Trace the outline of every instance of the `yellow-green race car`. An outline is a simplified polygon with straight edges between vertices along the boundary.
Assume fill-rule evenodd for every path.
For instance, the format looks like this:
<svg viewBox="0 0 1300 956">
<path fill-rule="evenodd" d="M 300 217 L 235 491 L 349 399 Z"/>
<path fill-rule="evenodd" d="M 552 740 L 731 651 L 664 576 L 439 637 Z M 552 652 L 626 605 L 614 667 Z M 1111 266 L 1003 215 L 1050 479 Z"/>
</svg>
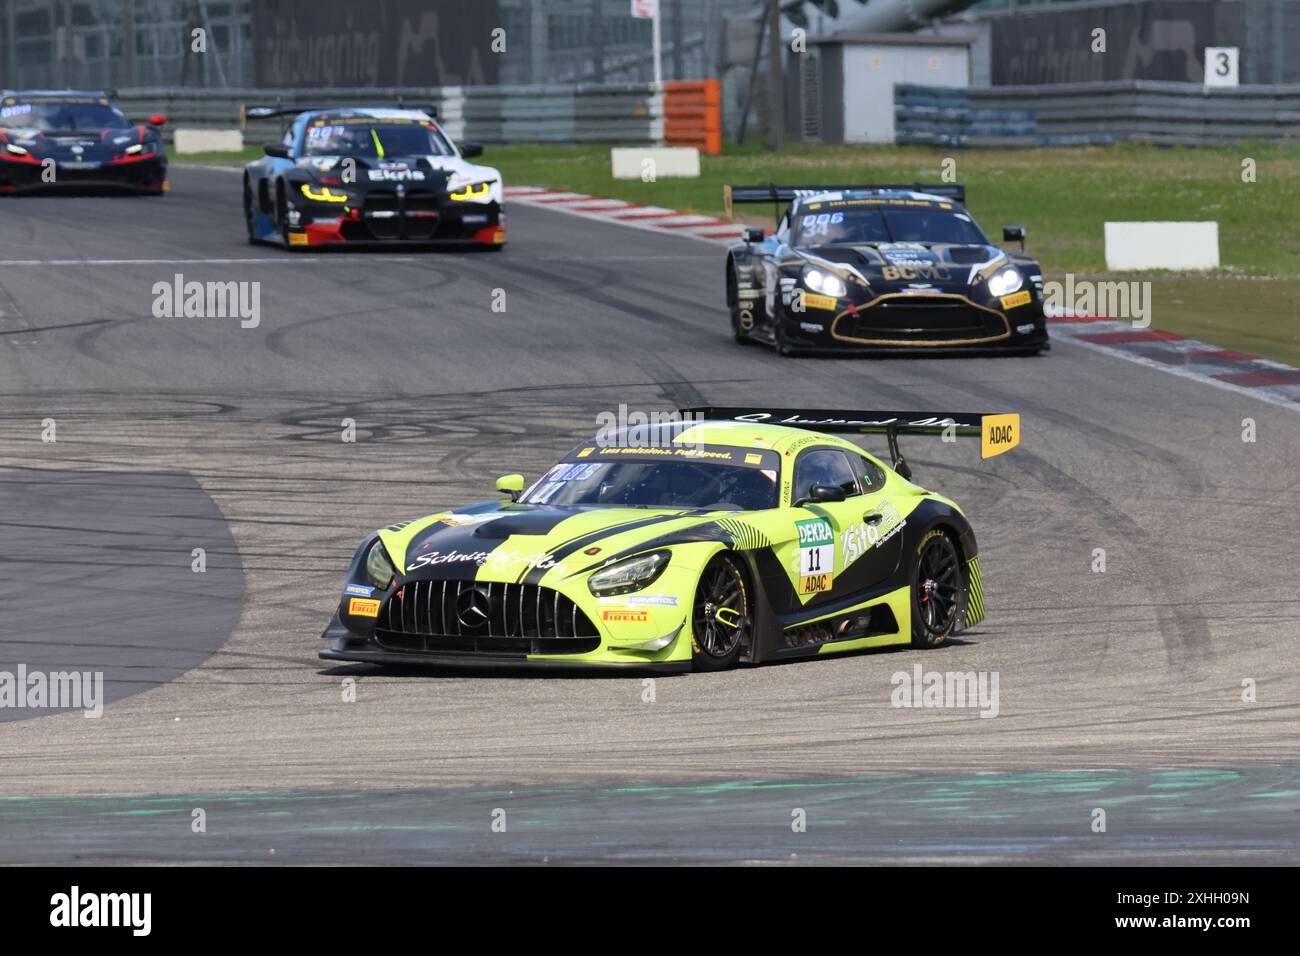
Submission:
<svg viewBox="0 0 1300 956">
<path fill-rule="evenodd" d="M 698 670 L 898 644 L 932 648 L 984 618 L 978 549 L 973 529 L 955 502 L 912 483 L 910 469 L 897 448 L 902 434 L 981 435 L 984 458 L 1019 444 L 1019 415 L 738 408 L 684 409 L 667 422 L 609 430 L 578 446 L 528 488 L 521 474 L 498 479 L 503 497 L 391 526 L 366 537 L 352 559 L 338 609 L 322 636 L 332 644 L 319 653 L 326 660 L 412 665 L 486 664 Z M 838 434 L 887 434 L 892 464 L 887 465 Z"/>
</svg>

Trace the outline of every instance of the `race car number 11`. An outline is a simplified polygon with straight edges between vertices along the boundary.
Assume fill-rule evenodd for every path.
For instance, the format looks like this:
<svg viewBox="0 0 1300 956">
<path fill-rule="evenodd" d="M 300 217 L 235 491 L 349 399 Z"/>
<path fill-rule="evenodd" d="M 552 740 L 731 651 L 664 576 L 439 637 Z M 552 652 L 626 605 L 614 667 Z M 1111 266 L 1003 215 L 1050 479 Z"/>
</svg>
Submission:
<svg viewBox="0 0 1300 956">
<path fill-rule="evenodd" d="M 833 532 L 828 522 L 821 518 L 796 522 L 800 541 L 800 593 L 814 593 L 828 589 L 834 570 L 834 541 Z"/>
</svg>

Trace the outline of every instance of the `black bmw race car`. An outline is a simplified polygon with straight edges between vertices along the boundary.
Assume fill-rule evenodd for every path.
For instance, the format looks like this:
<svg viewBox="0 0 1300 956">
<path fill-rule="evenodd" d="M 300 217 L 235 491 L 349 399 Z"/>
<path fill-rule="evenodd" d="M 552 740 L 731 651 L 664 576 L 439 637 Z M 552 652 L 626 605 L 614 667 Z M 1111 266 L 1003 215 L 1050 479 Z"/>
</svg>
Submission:
<svg viewBox="0 0 1300 956">
<path fill-rule="evenodd" d="M 961 185 L 915 186 L 872 185 L 799 187 L 779 186 L 725 187 L 727 214 L 735 203 L 789 203 L 773 235 L 747 228 L 744 241 L 729 248 L 726 266 L 726 297 L 735 339 L 770 344 L 786 355 L 802 352 L 985 351 L 1036 353 L 1049 349 L 1043 309 L 1042 272 L 1037 261 L 1023 253 L 1025 230 L 1020 226 L 1004 226 L 1003 242 L 1019 241 L 1021 252 L 1008 252 L 992 244 L 963 206 L 966 193 Z"/>
<path fill-rule="evenodd" d="M 167 159 L 161 129 L 167 117 L 153 114 L 146 124 L 133 124 L 112 102 L 111 94 L 104 91 L 6 91 L 0 95 L 0 195 L 62 188 L 124 191 L 143 194 L 161 194 L 167 190 Z"/>
<path fill-rule="evenodd" d="M 499 249 L 506 242 L 501 176 L 496 169 L 467 162 L 482 152 L 480 144 L 465 142 L 458 148 L 438 124 L 431 109 L 338 108 L 322 109 L 247 107 L 248 118 L 292 117 L 280 143 L 264 146 L 265 156 L 246 166 L 243 191 L 247 235 L 250 242 L 281 244 L 293 249 L 344 244 L 399 243 L 452 243 Z"/>
</svg>

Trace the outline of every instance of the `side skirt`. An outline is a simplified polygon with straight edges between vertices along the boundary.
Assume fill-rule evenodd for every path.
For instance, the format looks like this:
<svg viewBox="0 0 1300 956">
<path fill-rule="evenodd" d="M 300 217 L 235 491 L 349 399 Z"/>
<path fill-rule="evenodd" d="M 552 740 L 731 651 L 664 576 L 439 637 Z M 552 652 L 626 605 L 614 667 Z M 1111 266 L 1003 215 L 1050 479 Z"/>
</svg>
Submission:
<svg viewBox="0 0 1300 956">
<path fill-rule="evenodd" d="M 772 660 L 811 656 L 910 643 L 910 587 L 904 587 L 873 597 L 853 607 L 838 610 L 822 617 L 789 625 L 781 629 L 780 644 L 768 656 Z"/>
</svg>

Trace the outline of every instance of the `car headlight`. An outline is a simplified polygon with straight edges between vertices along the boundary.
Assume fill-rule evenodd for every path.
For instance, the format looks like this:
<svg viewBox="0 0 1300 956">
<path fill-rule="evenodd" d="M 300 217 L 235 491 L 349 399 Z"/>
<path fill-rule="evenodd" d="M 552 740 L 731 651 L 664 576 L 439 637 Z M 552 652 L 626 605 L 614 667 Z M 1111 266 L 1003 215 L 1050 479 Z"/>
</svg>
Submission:
<svg viewBox="0 0 1300 956">
<path fill-rule="evenodd" d="M 6 144 L 6 150 L 10 153 L 17 155 L 28 155 L 28 150 L 22 147 L 12 144 Z"/>
<path fill-rule="evenodd" d="M 380 589 L 386 589 L 396 576 L 396 570 L 388 557 L 387 553 L 382 541 L 376 540 L 368 552 L 365 564 L 366 576 L 370 584 Z"/>
<path fill-rule="evenodd" d="M 671 559 L 671 552 L 663 550 L 649 553 L 615 563 L 592 574 L 588 580 L 589 588 L 593 594 L 600 596 L 615 595 L 639 590 L 649 585 L 663 572 Z"/>
<path fill-rule="evenodd" d="M 1024 284 L 1024 278 L 1016 267 L 1006 267 L 995 274 L 987 281 L 990 294 L 995 297 L 1000 297 L 1016 291 Z"/>
<path fill-rule="evenodd" d="M 804 271 L 802 276 L 804 284 L 813 291 L 837 298 L 845 296 L 847 292 L 847 287 L 843 280 L 837 275 L 807 266 Z"/>
<path fill-rule="evenodd" d="M 449 193 L 449 198 L 454 201 L 487 202 L 492 184 L 490 181 L 471 184 L 467 185 L 456 191 Z"/>
<path fill-rule="evenodd" d="M 302 194 L 309 200 L 328 203 L 343 203 L 349 201 L 350 197 L 346 192 L 335 190 L 325 186 L 315 188 L 310 184 L 302 184 L 301 189 Z"/>
</svg>

